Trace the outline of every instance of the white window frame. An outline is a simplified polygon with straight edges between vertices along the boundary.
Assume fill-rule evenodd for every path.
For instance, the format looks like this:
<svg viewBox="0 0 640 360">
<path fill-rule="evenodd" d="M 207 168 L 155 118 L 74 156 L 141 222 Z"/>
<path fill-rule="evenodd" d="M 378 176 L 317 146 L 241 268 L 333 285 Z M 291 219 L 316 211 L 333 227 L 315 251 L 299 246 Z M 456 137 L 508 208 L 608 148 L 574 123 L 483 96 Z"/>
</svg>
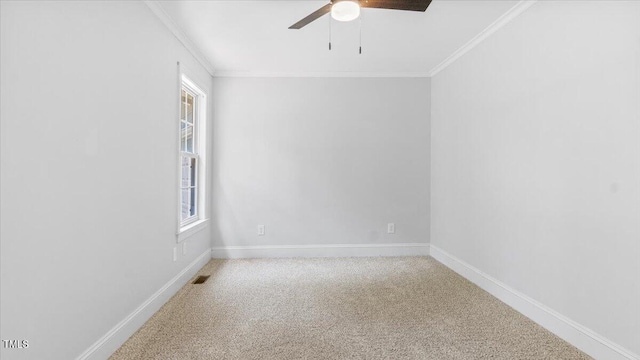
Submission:
<svg viewBox="0 0 640 360">
<path fill-rule="evenodd" d="M 197 84 L 185 75 L 181 73 L 179 87 L 177 128 L 178 130 L 178 183 L 177 190 L 178 194 L 177 219 L 178 224 L 177 241 L 180 242 L 192 234 L 204 228 L 207 224 L 208 220 L 206 216 L 206 181 L 205 177 L 206 171 L 206 154 L 207 150 L 206 137 L 206 113 L 207 95 Z M 195 215 L 194 215 L 182 221 L 182 161 L 183 157 L 193 158 L 196 159 L 195 179 L 195 198 L 196 204 Z M 181 147 L 181 139 L 182 135 L 181 126 L 182 122 L 180 111 L 181 111 L 182 93 L 183 88 L 194 96 L 194 108 L 193 129 L 194 133 L 192 153 L 184 151 Z"/>
</svg>

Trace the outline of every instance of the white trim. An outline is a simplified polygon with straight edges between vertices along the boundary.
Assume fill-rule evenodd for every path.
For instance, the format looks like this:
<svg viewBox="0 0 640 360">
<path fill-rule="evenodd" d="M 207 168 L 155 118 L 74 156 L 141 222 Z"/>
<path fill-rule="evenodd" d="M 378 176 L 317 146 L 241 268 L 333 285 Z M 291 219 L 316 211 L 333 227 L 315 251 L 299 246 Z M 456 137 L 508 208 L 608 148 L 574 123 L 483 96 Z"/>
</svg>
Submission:
<svg viewBox="0 0 640 360">
<path fill-rule="evenodd" d="M 448 57 L 429 72 L 429 76 L 432 77 L 454 62 L 479 44 L 502 27 L 507 24 L 534 4 L 538 0 L 522 0 L 506 12 L 495 21 Z"/>
<path fill-rule="evenodd" d="M 178 243 L 190 237 L 196 233 L 208 227 L 209 223 L 209 219 L 203 219 L 195 222 L 182 227 L 177 235 L 176 234 Z"/>
<path fill-rule="evenodd" d="M 207 71 L 211 75 L 217 77 L 300 77 L 335 77 L 358 78 L 362 77 L 383 78 L 397 78 L 432 77 L 483 41 L 485 39 L 533 5 L 538 0 L 522 0 L 482 31 L 436 66 L 427 72 L 313 72 L 282 72 L 238 71 L 216 71 L 212 64 L 156 0 L 142 0 L 159 19 L 174 35 Z"/>
<path fill-rule="evenodd" d="M 211 260 L 211 249 L 208 249 L 199 256 L 130 314 L 80 355 L 76 358 L 77 360 L 96 359 L 106 359 L 116 350 L 149 319 L 155 313 L 205 265 Z"/>
<path fill-rule="evenodd" d="M 208 59 L 200 51 L 173 20 L 156 0 L 144 0 L 144 2 L 158 18 L 163 23 L 194 57 L 207 71 L 210 75 L 214 74 L 215 70 Z"/>
<path fill-rule="evenodd" d="M 212 247 L 212 258 L 234 259 L 239 258 L 271 258 L 294 257 L 361 257 L 384 256 L 425 256 L 429 255 L 429 243 L 386 243 L 384 244 L 330 244 L 300 245 L 276 245 L 254 246 L 234 246 Z"/>
<path fill-rule="evenodd" d="M 244 71 L 217 71 L 213 77 L 248 77 L 283 78 L 323 78 L 327 77 L 332 78 L 334 77 L 339 78 L 405 78 L 430 77 L 429 73 L 423 72 L 341 72 L 337 71 L 333 72 L 276 72 Z"/>
<path fill-rule="evenodd" d="M 197 94 L 193 94 L 191 95 L 204 96 L 206 97 L 206 91 L 205 91 L 183 71 L 182 70 L 181 77 L 181 82 L 186 85 L 186 87 L 192 92 Z"/>
<path fill-rule="evenodd" d="M 430 249 L 431 256 L 454 271 L 529 318 L 553 333 L 596 359 L 621 360 L 639 360 L 638 355 L 609 340 L 548 307 L 525 295 L 496 279 L 439 248 L 431 244 Z"/>
<path fill-rule="evenodd" d="M 206 155 L 208 148 L 206 130 L 207 132 L 207 115 L 208 97 L 206 92 L 184 72 L 180 63 L 178 61 L 179 83 L 179 96 L 180 104 L 178 108 L 178 145 L 179 153 L 177 165 L 178 170 L 177 203 L 177 228 L 176 226 L 177 242 L 179 243 L 196 232 L 203 229 L 205 225 L 196 227 L 191 231 L 182 235 L 183 232 L 190 230 L 192 226 L 200 224 L 200 222 L 208 220 L 206 211 L 207 207 L 206 186 L 207 182 L 206 173 L 207 175 Z M 182 220 L 182 200 L 181 196 L 183 188 L 182 183 L 182 177 L 183 171 L 181 158 L 185 156 L 196 160 L 196 214 L 186 219 Z M 193 123 L 194 141 L 192 154 L 181 150 L 182 140 L 182 131 L 181 127 L 183 123 L 181 111 L 182 101 L 181 92 L 185 87 L 195 99 L 195 103 Z"/>
<path fill-rule="evenodd" d="M 187 152 L 183 151 L 180 151 L 180 156 L 184 157 L 188 157 L 193 159 L 197 159 L 198 157 L 199 156 L 195 153 Z"/>
</svg>

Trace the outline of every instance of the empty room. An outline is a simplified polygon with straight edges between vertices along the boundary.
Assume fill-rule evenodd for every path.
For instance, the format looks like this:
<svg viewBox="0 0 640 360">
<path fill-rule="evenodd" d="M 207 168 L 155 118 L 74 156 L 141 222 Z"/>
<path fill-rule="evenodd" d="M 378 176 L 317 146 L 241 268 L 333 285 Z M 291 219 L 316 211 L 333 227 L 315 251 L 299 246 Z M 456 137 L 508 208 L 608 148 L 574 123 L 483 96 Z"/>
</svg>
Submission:
<svg viewBox="0 0 640 360">
<path fill-rule="evenodd" d="M 0 356 L 3 360 L 362 359 L 488 360 L 640 360 L 640 1 L 602 0 L 75 0 L 0 0 Z"/>
</svg>

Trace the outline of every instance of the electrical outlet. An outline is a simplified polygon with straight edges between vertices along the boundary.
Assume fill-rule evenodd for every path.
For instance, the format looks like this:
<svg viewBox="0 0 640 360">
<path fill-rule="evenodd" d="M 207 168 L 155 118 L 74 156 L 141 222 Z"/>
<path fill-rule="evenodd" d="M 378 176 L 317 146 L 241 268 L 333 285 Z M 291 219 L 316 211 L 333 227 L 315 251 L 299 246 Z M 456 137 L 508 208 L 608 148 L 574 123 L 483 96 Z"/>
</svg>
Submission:
<svg viewBox="0 0 640 360">
<path fill-rule="evenodd" d="M 187 243 L 185 240 L 182 244 L 182 255 L 186 255 L 187 253 Z"/>
<path fill-rule="evenodd" d="M 265 225 L 258 225 L 258 235 L 260 236 L 264 236 L 265 234 Z"/>
<path fill-rule="evenodd" d="M 395 224 L 393 223 L 388 223 L 387 232 L 387 233 L 391 234 L 395 234 Z"/>
<path fill-rule="evenodd" d="M 178 254 L 177 247 L 174 247 L 173 250 L 173 261 L 176 262 L 177 260 Z"/>
</svg>

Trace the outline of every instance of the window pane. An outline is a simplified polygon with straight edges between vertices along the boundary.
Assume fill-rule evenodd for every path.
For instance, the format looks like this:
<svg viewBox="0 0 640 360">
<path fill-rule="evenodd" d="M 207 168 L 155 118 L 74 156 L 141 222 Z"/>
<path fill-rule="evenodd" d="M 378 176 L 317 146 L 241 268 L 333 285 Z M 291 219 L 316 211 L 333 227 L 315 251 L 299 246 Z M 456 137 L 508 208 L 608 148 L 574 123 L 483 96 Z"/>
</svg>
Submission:
<svg viewBox="0 0 640 360">
<path fill-rule="evenodd" d="M 196 213 L 196 190 L 195 188 L 191 188 L 190 195 L 190 205 L 191 203 L 190 212 L 190 216 L 194 216 Z"/>
<path fill-rule="evenodd" d="M 191 186 L 192 180 L 191 181 L 192 173 L 193 173 L 191 168 L 192 166 L 190 159 L 191 161 L 191 159 L 187 157 L 182 157 L 182 161 L 181 182 L 181 187 L 186 187 Z"/>
<path fill-rule="evenodd" d="M 184 151 L 192 153 L 194 152 L 194 126 L 192 125 L 187 124 L 186 128 L 183 131 L 183 137 L 186 141 Z"/>
<path fill-rule="evenodd" d="M 181 93 L 181 105 L 180 118 L 181 120 L 185 120 L 186 118 L 186 108 L 185 104 L 186 102 L 186 93 L 184 89 L 183 89 Z"/>
<path fill-rule="evenodd" d="M 193 123 L 194 113 L 194 98 L 191 94 L 187 94 L 186 114 L 186 119 L 189 123 Z"/>
<path fill-rule="evenodd" d="M 181 192 L 181 220 L 183 221 L 189 217 L 190 215 L 191 205 L 190 200 L 191 202 L 190 189 L 188 188 L 186 189 L 182 189 Z"/>
<path fill-rule="evenodd" d="M 181 180 L 180 184 L 181 188 L 181 219 L 182 221 L 196 215 L 197 207 L 197 200 L 196 196 L 197 192 L 196 185 L 196 180 L 197 159 L 185 156 L 181 156 Z"/>
<path fill-rule="evenodd" d="M 184 151 L 194 153 L 194 126 L 183 122 L 181 122 L 181 134 L 180 151 Z"/>
<path fill-rule="evenodd" d="M 182 122 L 181 121 L 180 132 L 180 139 L 181 137 L 180 146 L 180 151 L 186 151 L 186 146 L 187 132 L 186 123 Z"/>
<path fill-rule="evenodd" d="M 195 187 L 196 185 L 196 170 L 197 168 L 196 163 L 196 159 L 194 158 L 190 158 L 190 178 L 191 180 L 189 186 Z"/>
</svg>

